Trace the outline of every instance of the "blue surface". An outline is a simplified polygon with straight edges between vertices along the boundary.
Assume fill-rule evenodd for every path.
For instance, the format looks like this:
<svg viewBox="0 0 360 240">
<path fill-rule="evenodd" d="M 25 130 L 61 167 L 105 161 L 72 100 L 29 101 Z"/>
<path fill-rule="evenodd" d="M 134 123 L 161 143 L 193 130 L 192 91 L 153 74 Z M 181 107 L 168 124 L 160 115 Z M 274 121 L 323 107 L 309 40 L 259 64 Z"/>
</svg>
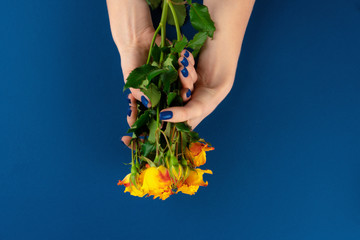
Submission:
<svg viewBox="0 0 360 240">
<path fill-rule="evenodd" d="M 161 239 L 249 239 L 253 240 L 307 239 L 360 239 L 360 30 L 360 4 L 359 0 L 300 1 L 257 1 L 245 38 L 234 88 L 226 100 L 196 129 L 217 148 L 208 155 L 207 167 L 214 171 L 214 175 L 208 177 L 209 187 L 200 189 L 196 196 L 177 195 L 165 201 L 135 198 L 123 193 L 123 189 L 115 184 L 130 170 L 122 163 L 129 161 L 130 153 L 119 140 L 127 128 L 125 117 L 127 109 L 118 54 L 111 38 L 105 1 L 70 1 L 3 1 L 0 10 L 0 135 L 0 240 L 37 239 Z"/>
</svg>

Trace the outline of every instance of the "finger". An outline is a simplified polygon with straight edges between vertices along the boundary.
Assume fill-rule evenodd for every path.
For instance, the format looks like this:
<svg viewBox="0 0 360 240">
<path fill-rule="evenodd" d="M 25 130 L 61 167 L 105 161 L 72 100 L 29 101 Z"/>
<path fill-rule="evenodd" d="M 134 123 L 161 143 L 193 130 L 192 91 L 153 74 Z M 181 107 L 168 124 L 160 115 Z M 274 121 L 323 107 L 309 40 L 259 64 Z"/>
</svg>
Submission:
<svg viewBox="0 0 360 240">
<path fill-rule="evenodd" d="M 131 144 L 130 144 L 132 137 L 128 136 L 123 136 L 121 139 L 121 140 L 124 144 L 125 145 L 131 149 Z"/>
<path fill-rule="evenodd" d="M 194 85 L 198 78 L 198 76 L 195 69 L 193 65 L 190 65 L 184 57 L 180 57 L 178 60 L 180 67 L 178 71 L 179 77 L 182 84 L 182 89 L 181 94 L 182 98 L 185 102 L 189 100 L 194 89 Z"/>
<path fill-rule="evenodd" d="M 186 57 L 190 64 L 194 66 L 195 65 L 195 61 L 193 56 L 188 50 L 184 49 L 181 53 L 180 55 L 183 57 Z"/>
<path fill-rule="evenodd" d="M 160 120 L 170 122 L 180 122 L 189 121 L 191 124 L 191 120 L 201 118 L 203 118 L 209 114 L 215 109 L 218 104 L 218 101 L 216 95 L 216 91 L 212 89 L 200 86 L 196 88 L 193 95 L 191 100 L 183 107 L 173 107 L 165 109 L 160 112 Z M 193 122 L 196 123 L 196 121 Z"/>
<path fill-rule="evenodd" d="M 191 119 L 192 118 L 196 118 L 201 116 L 203 112 L 203 104 L 193 99 L 187 103 L 184 107 L 173 107 L 165 109 L 160 112 L 160 120 L 170 122 L 183 122 Z"/>
<path fill-rule="evenodd" d="M 182 88 L 184 89 L 181 89 L 180 95 L 182 98 L 184 102 L 186 102 L 190 100 L 191 98 L 192 91 L 191 90 L 187 88 Z"/>
<path fill-rule="evenodd" d="M 129 102 L 129 106 L 127 114 L 127 121 L 130 127 L 135 123 L 137 116 L 137 105 L 135 97 L 130 93 L 128 96 Z"/>
<path fill-rule="evenodd" d="M 142 103 L 145 107 L 150 108 L 152 106 L 150 101 L 148 97 L 142 92 L 138 89 L 130 88 L 130 90 L 135 99 L 142 102 Z"/>
<path fill-rule="evenodd" d="M 131 144 L 131 140 L 134 139 L 130 136 L 123 136 L 121 139 L 121 140 L 124 144 L 126 146 L 130 148 L 131 149 L 136 149 L 136 143 L 137 145 L 136 141 L 133 141 Z M 144 138 L 140 136 L 140 138 L 139 136 L 141 142 L 144 142 Z"/>
</svg>

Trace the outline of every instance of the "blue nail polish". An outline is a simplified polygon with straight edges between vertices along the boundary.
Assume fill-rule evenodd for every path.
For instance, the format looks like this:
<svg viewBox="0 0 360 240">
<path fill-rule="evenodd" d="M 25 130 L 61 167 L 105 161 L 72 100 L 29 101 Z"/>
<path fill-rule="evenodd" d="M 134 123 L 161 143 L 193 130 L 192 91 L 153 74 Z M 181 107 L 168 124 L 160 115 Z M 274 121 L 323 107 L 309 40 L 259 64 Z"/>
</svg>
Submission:
<svg viewBox="0 0 360 240">
<path fill-rule="evenodd" d="M 182 75 L 186 78 L 187 76 L 188 78 L 188 71 L 185 66 L 183 70 L 181 70 Z"/>
<path fill-rule="evenodd" d="M 127 114 L 130 118 L 132 112 L 130 108 L 130 106 L 127 113 Z"/>
<path fill-rule="evenodd" d="M 189 56 L 189 52 L 186 50 L 184 54 L 184 55 L 187 59 Z"/>
<path fill-rule="evenodd" d="M 188 91 L 186 92 L 186 96 L 188 99 L 191 95 L 191 90 L 189 88 Z"/>
<path fill-rule="evenodd" d="M 188 60 L 186 58 L 183 58 L 182 62 L 181 60 L 181 64 L 185 67 L 187 67 L 189 64 Z"/>
<path fill-rule="evenodd" d="M 165 112 L 160 112 L 160 120 L 167 120 L 172 118 L 173 117 L 173 113 L 170 111 L 163 111 Z"/>
<path fill-rule="evenodd" d="M 144 97 L 146 96 L 141 96 L 141 100 L 142 104 L 146 107 L 148 107 L 148 105 L 149 101 Z"/>
</svg>

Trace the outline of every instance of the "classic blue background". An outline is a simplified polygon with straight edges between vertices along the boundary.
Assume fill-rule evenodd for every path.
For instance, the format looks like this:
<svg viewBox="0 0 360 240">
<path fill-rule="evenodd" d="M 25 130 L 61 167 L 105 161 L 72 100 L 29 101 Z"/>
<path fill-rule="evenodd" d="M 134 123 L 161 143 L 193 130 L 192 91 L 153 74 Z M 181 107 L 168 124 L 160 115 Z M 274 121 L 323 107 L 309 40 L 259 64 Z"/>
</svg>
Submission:
<svg viewBox="0 0 360 240">
<path fill-rule="evenodd" d="M 135 198 L 123 193 L 123 189 L 115 184 L 130 170 L 122 162 L 129 162 L 130 152 L 119 141 L 127 129 L 125 117 L 127 105 L 122 89 L 123 85 L 119 57 L 111 38 L 105 1 L 86 0 L 72 1 L 19 0 L 2 2 L 0 9 L 1 34 L 0 57 L 0 240 L 29 239 L 250 239 L 258 240 L 278 239 L 360 239 L 360 29 L 360 0 L 296 1 L 257 0 L 245 38 L 234 88 L 220 107 L 197 128 L 198 132 L 216 147 L 216 151 L 209 153 L 206 167 L 214 171 L 214 175 L 206 177 L 210 186 L 199 190 L 196 196 L 176 195 L 165 201 Z"/>
</svg>

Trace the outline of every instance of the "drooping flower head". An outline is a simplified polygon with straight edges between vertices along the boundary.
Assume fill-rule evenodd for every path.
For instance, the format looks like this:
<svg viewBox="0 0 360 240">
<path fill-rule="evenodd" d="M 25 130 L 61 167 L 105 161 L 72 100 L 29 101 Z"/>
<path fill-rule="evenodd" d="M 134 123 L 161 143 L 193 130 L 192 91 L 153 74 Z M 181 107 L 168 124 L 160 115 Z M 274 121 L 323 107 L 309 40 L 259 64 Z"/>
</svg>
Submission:
<svg viewBox="0 0 360 240">
<path fill-rule="evenodd" d="M 193 195 L 196 193 L 199 188 L 199 186 L 205 186 L 205 188 L 208 184 L 207 180 L 205 183 L 203 180 L 203 173 L 212 174 L 212 171 L 210 170 L 204 170 L 200 169 L 196 168 L 198 169 L 191 170 L 188 177 L 186 179 L 184 183 L 179 187 L 178 188 L 177 192 L 181 191 L 182 192 L 186 194 Z"/>
<path fill-rule="evenodd" d="M 130 182 L 130 178 L 131 174 L 130 172 L 129 174 L 125 176 L 125 178 L 121 181 L 120 179 L 117 185 L 124 185 L 125 187 L 124 193 L 128 192 L 132 195 L 134 196 L 143 197 L 146 193 L 139 188 L 142 184 L 142 180 L 141 175 L 139 177 L 139 174 L 136 180 L 137 182 L 136 186 Z"/>
<path fill-rule="evenodd" d="M 186 149 L 186 155 L 189 160 L 193 163 L 195 167 L 198 167 L 205 164 L 206 162 L 206 151 L 210 151 L 215 149 L 207 144 L 200 142 L 195 142 L 190 144 L 188 149 Z"/>
<path fill-rule="evenodd" d="M 172 183 L 169 174 L 168 169 L 163 166 L 158 166 L 160 167 L 149 167 L 144 170 L 141 174 L 143 181 L 142 185 L 141 190 L 146 193 L 150 196 L 154 196 L 154 199 L 158 197 L 163 200 L 164 200 L 169 197 L 172 193 L 171 186 Z"/>
</svg>

